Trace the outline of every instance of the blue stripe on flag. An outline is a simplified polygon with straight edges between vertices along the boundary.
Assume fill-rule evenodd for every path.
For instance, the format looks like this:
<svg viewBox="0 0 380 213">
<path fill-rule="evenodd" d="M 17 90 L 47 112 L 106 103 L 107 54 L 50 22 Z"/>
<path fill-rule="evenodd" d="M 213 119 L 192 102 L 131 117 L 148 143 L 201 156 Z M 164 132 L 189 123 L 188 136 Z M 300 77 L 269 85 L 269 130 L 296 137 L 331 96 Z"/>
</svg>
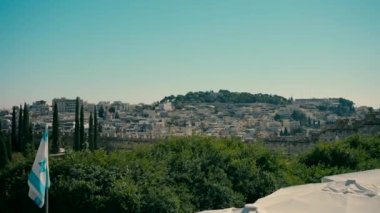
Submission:
<svg viewBox="0 0 380 213">
<path fill-rule="evenodd" d="M 39 193 L 42 196 L 40 197 L 44 197 L 45 193 L 45 185 L 42 183 L 41 182 L 39 178 L 33 171 L 31 172 L 30 172 L 28 180 L 29 180 L 34 187 Z"/>
<path fill-rule="evenodd" d="M 42 201 L 39 196 L 36 196 L 34 200 L 34 201 L 39 207 L 40 205 L 41 207 Z"/>
</svg>

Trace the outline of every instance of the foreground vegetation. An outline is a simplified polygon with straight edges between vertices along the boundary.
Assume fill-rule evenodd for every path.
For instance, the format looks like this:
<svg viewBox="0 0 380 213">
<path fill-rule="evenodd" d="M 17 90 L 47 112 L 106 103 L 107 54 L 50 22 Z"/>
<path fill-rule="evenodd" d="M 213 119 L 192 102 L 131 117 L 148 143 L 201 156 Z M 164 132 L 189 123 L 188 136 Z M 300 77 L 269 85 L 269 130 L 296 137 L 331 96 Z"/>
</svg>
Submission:
<svg viewBox="0 0 380 213">
<path fill-rule="evenodd" d="M 374 137 L 367 137 L 355 136 L 343 141 L 331 143 L 321 143 L 313 149 L 299 156 L 288 157 L 278 152 L 269 151 L 261 144 L 245 144 L 233 139 L 221 139 L 200 137 L 180 138 L 174 138 L 152 145 L 143 145 L 131 151 L 117 151 L 108 153 L 102 150 L 92 152 L 86 151 L 75 152 L 59 158 L 51 158 L 50 165 L 51 186 L 49 196 L 50 212 L 191 212 L 207 209 L 216 209 L 234 206 L 239 207 L 246 203 L 251 203 L 281 187 L 291 185 L 312 182 L 319 182 L 322 176 L 352 171 L 380 168 L 380 136 Z M 28 197 L 27 176 L 30 170 L 33 159 L 27 159 L 17 152 L 13 157 L 13 161 L 0 171 L 0 208 L 2 212 L 43 212 Z"/>
</svg>

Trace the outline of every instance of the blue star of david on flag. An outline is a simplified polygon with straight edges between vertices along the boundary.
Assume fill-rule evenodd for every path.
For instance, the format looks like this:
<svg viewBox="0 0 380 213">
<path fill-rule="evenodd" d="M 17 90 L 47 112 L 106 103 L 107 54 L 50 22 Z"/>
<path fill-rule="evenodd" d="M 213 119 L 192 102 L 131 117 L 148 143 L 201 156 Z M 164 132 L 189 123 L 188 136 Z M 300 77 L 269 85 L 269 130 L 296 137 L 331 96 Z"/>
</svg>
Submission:
<svg viewBox="0 0 380 213">
<path fill-rule="evenodd" d="M 42 172 L 46 172 L 47 170 L 46 160 L 45 159 L 43 160 L 38 163 L 40 167 L 39 169 L 40 173 Z"/>
</svg>

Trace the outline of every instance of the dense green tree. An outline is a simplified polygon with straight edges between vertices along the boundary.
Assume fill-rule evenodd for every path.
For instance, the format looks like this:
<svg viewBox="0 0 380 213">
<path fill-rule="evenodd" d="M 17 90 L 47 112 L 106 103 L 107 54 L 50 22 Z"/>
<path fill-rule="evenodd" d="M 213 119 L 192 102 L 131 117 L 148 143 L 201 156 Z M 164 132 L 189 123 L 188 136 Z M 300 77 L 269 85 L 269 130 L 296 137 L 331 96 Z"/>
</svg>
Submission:
<svg viewBox="0 0 380 213">
<path fill-rule="evenodd" d="M 25 146 L 23 136 L 23 109 L 21 104 L 19 108 L 18 123 L 18 127 L 17 138 L 18 144 L 17 151 L 22 152 L 23 152 Z"/>
<path fill-rule="evenodd" d="M 90 113 L 89 122 L 88 137 L 89 147 L 92 152 L 94 149 L 94 136 L 93 138 L 94 133 L 93 120 L 92 113 Z"/>
<path fill-rule="evenodd" d="M 276 113 L 274 117 L 274 120 L 277 121 L 281 121 L 282 119 L 280 115 Z"/>
<path fill-rule="evenodd" d="M 7 154 L 9 161 L 12 161 L 12 154 L 11 139 L 8 137 L 5 138 L 5 142 L 7 153 Z"/>
<path fill-rule="evenodd" d="M 98 127 L 99 129 L 97 112 L 96 105 L 94 108 L 94 124 L 93 129 L 94 127 L 94 132 L 93 139 L 94 143 L 93 143 L 95 151 L 98 147 Z"/>
<path fill-rule="evenodd" d="M 75 120 L 74 140 L 74 150 L 79 151 L 80 149 L 80 121 L 79 116 L 80 104 L 79 97 L 77 97 L 76 100 Z"/>
<path fill-rule="evenodd" d="M 0 141 L 3 141 L 5 145 L 6 155 L 8 157 L 8 161 L 11 161 L 12 159 L 12 154 L 11 139 L 7 133 L 6 135 L 1 131 L 2 129 L 1 123 L 0 121 Z"/>
<path fill-rule="evenodd" d="M 305 113 L 300 110 L 296 109 L 298 110 L 294 110 L 291 115 L 291 117 L 293 120 L 300 121 L 301 124 L 307 124 L 307 117 Z"/>
<path fill-rule="evenodd" d="M 277 104 L 275 105 L 282 104 L 287 104 L 291 101 L 281 96 L 274 95 L 262 94 L 252 94 L 245 92 L 240 93 L 238 92 L 231 92 L 227 90 L 221 90 L 218 92 L 209 91 L 203 92 L 190 92 L 185 95 L 171 96 L 166 97 L 159 102 L 163 103 L 169 101 L 173 103 L 177 107 L 182 108 L 183 104 L 190 103 L 213 103 L 217 102 L 222 103 L 264 103 Z"/>
<path fill-rule="evenodd" d="M 53 107 L 53 119 L 52 136 L 52 143 L 51 152 L 54 153 L 58 153 L 59 151 L 59 117 L 58 113 L 57 104 L 55 103 Z"/>
<path fill-rule="evenodd" d="M 18 146 L 19 148 L 17 138 L 17 121 L 16 108 L 14 105 L 12 112 L 12 118 L 11 129 L 12 127 L 11 132 L 11 140 L 12 148 L 14 151 L 18 151 Z"/>
<path fill-rule="evenodd" d="M 36 145 L 33 139 L 33 126 L 31 121 L 29 124 L 28 135 L 30 143 L 32 146 L 33 147 L 37 146 Z M 33 149 L 35 149 L 34 147 Z"/>
<path fill-rule="evenodd" d="M 65 212 L 69 210 L 75 212 L 149 212 L 153 209 L 157 212 L 193 212 L 205 209 L 222 208 L 233 206 L 241 207 L 245 202 L 251 202 L 255 199 L 271 192 L 282 185 L 281 178 L 285 167 L 277 156 L 257 144 L 253 145 L 244 144 L 236 140 L 223 140 L 211 138 L 194 137 L 194 138 L 181 138 L 165 140 L 151 147 L 141 147 L 129 152 L 120 151 L 108 153 L 104 151 L 84 152 L 74 152 L 61 159 L 52 159 L 50 170 L 51 181 L 55 183 L 50 190 L 51 211 L 58 212 Z M 0 186 L 0 206 L 6 209 L 13 206 L 19 212 L 30 212 L 38 208 L 27 205 L 14 205 L 28 201 L 25 180 L 31 165 L 22 165 L 10 168 L 6 172 L 0 173 L 0 182 L 6 184 Z"/>
<path fill-rule="evenodd" d="M 23 151 L 24 156 L 31 157 L 33 154 L 35 148 L 32 139 L 31 126 L 29 114 L 29 108 L 27 104 L 25 102 L 23 112 L 23 119 L 22 126 L 23 124 L 22 131 L 22 135 L 23 142 L 22 142 L 24 146 Z"/>
<path fill-rule="evenodd" d="M 287 128 L 285 127 L 283 135 L 285 136 L 289 136 L 290 135 Z"/>
<path fill-rule="evenodd" d="M 321 111 L 329 111 L 334 113 L 340 116 L 348 116 L 352 115 L 355 111 L 354 103 L 351 101 L 343 98 L 339 98 L 338 100 L 338 104 L 336 105 L 330 105 L 324 104 L 326 105 L 320 105 L 316 107 Z"/>
<path fill-rule="evenodd" d="M 6 143 L 5 145 L 6 141 L 2 138 L 4 137 L 0 136 L 0 169 L 5 167 L 9 162 L 8 151 L 7 153 Z"/>
<path fill-rule="evenodd" d="M 317 144 L 314 148 L 302 154 L 298 159 L 299 165 L 292 165 L 293 171 L 298 171 L 295 175 L 300 177 L 305 182 L 319 182 L 323 176 L 348 172 L 365 170 L 377 168 L 380 168 L 380 137 L 353 136 L 349 138 L 341 141 L 335 141 L 334 143 L 328 142 L 330 143 L 325 142 Z"/>
<path fill-rule="evenodd" d="M 115 107 L 111 106 L 113 107 L 110 107 L 108 111 L 111 113 L 115 113 L 116 111 Z"/>
<path fill-rule="evenodd" d="M 233 206 L 242 207 L 244 203 L 251 203 L 259 198 L 269 194 L 281 187 L 312 182 L 320 182 L 320 177 L 339 173 L 380 168 L 380 137 L 368 137 L 356 136 L 345 140 L 331 143 L 320 143 L 314 148 L 299 156 L 285 156 L 278 152 L 269 150 L 259 143 L 251 144 L 246 144 L 234 139 L 222 139 L 203 137 L 177 138 L 169 138 L 151 145 L 138 145 L 133 150 L 108 152 L 101 150 L 97 150 L 93 152 L 77 152 L 69 153 L 63 158 L 52 158 L 50 166 L 50 176 L 52 183 L 49 193 L 50 199 L 50 207 L 52 212 L 153 212 L 195 212 L 207 209 L 219 209 Z M 28 187 L 25 181 L 30 170 L 30 162 L 22 160 L 0 170 L 0 209 L 4 212 L 40 212 L 39 208 L 34 205 L 26 195 L 28 191 Z"/>
<path fill-rule="evenodd" d="M 29 112 L 29 108 L 27 104 L 25 102 L 24 106 L 23 117 L 23 126 L 24 144 L 28 144 L 29 143 L 31 138 L 29 132 L 30 121 Z"/>
<path fill-rule="evenodd" d="M 351 115 L 354 111 L 355 113 L 354 102 L 351 101 L 343 98 L 339 98 L 339 104 L 335 112 L 339 115 Z"/>
<path fill-rule="evenodd" d="M 103 106 L 100 106 L 99 111 L 98 110 L 99 117 L 104 119 L 105 110 Z"/>
<path fill-rule="evenodd" d="M 80 150 L 86 149 L 85 148 L 85 139 L 84 122 L 84 108 L 82 104 L 80 112 L 80 127 L 79 131 L 80 139 Z"/>
</svg>

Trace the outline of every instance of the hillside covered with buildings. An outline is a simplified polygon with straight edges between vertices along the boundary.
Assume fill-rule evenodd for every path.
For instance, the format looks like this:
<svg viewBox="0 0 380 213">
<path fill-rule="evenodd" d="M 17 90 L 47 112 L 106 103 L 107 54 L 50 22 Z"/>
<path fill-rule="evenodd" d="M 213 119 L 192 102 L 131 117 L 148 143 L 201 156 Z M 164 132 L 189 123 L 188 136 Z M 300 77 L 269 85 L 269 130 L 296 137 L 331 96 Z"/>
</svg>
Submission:
<svg viewBox="0 0 380 213">
<path fill-rule="evenodd" d="M 150 105 L 142 104 L 133 105 L 119 101 L 111 102 L 88 103 L 84 100 L 79 100 L 84 107 L 86 120 L 96 105 L 98 111 L 100 135 L 103 138 L 110 138 L 125 141 L 150 141 L 171 136 L 182 136 L 201 135 L 228 138 L 235 137 L 247 142 L 264 141 L 274 144 L 291 142 L 301 143 L 314 142 L 321 139 L 326 140 L 341 139 L 353 134 L 372 134 L 380 132 L 380 115 L 379 110 L 375 110 L 369 107 L 355 107 L 353 102 L 344 98 L 308 99 L 288 99 L 275 95 L 230 92 L 226 90 L 221 90 L 217 92 L 210 91 L 206 92 L 190 92 L 185 95 L 171 96 L 165 97 L 160 101 Z M 41 131 L 45 124 L 52 125 L 52 105 L 56 102 L 59 113 L 61 135 L 71 136 L 74 130 L 75 99 L 55 98 L 50 104 L 46 101 L 37 101 L 29 105 L 32 125 L 35 132 Z M 12 110 L 5 110 L 0 113 L 2 131 L 11 131 Z"/>
</svg>

